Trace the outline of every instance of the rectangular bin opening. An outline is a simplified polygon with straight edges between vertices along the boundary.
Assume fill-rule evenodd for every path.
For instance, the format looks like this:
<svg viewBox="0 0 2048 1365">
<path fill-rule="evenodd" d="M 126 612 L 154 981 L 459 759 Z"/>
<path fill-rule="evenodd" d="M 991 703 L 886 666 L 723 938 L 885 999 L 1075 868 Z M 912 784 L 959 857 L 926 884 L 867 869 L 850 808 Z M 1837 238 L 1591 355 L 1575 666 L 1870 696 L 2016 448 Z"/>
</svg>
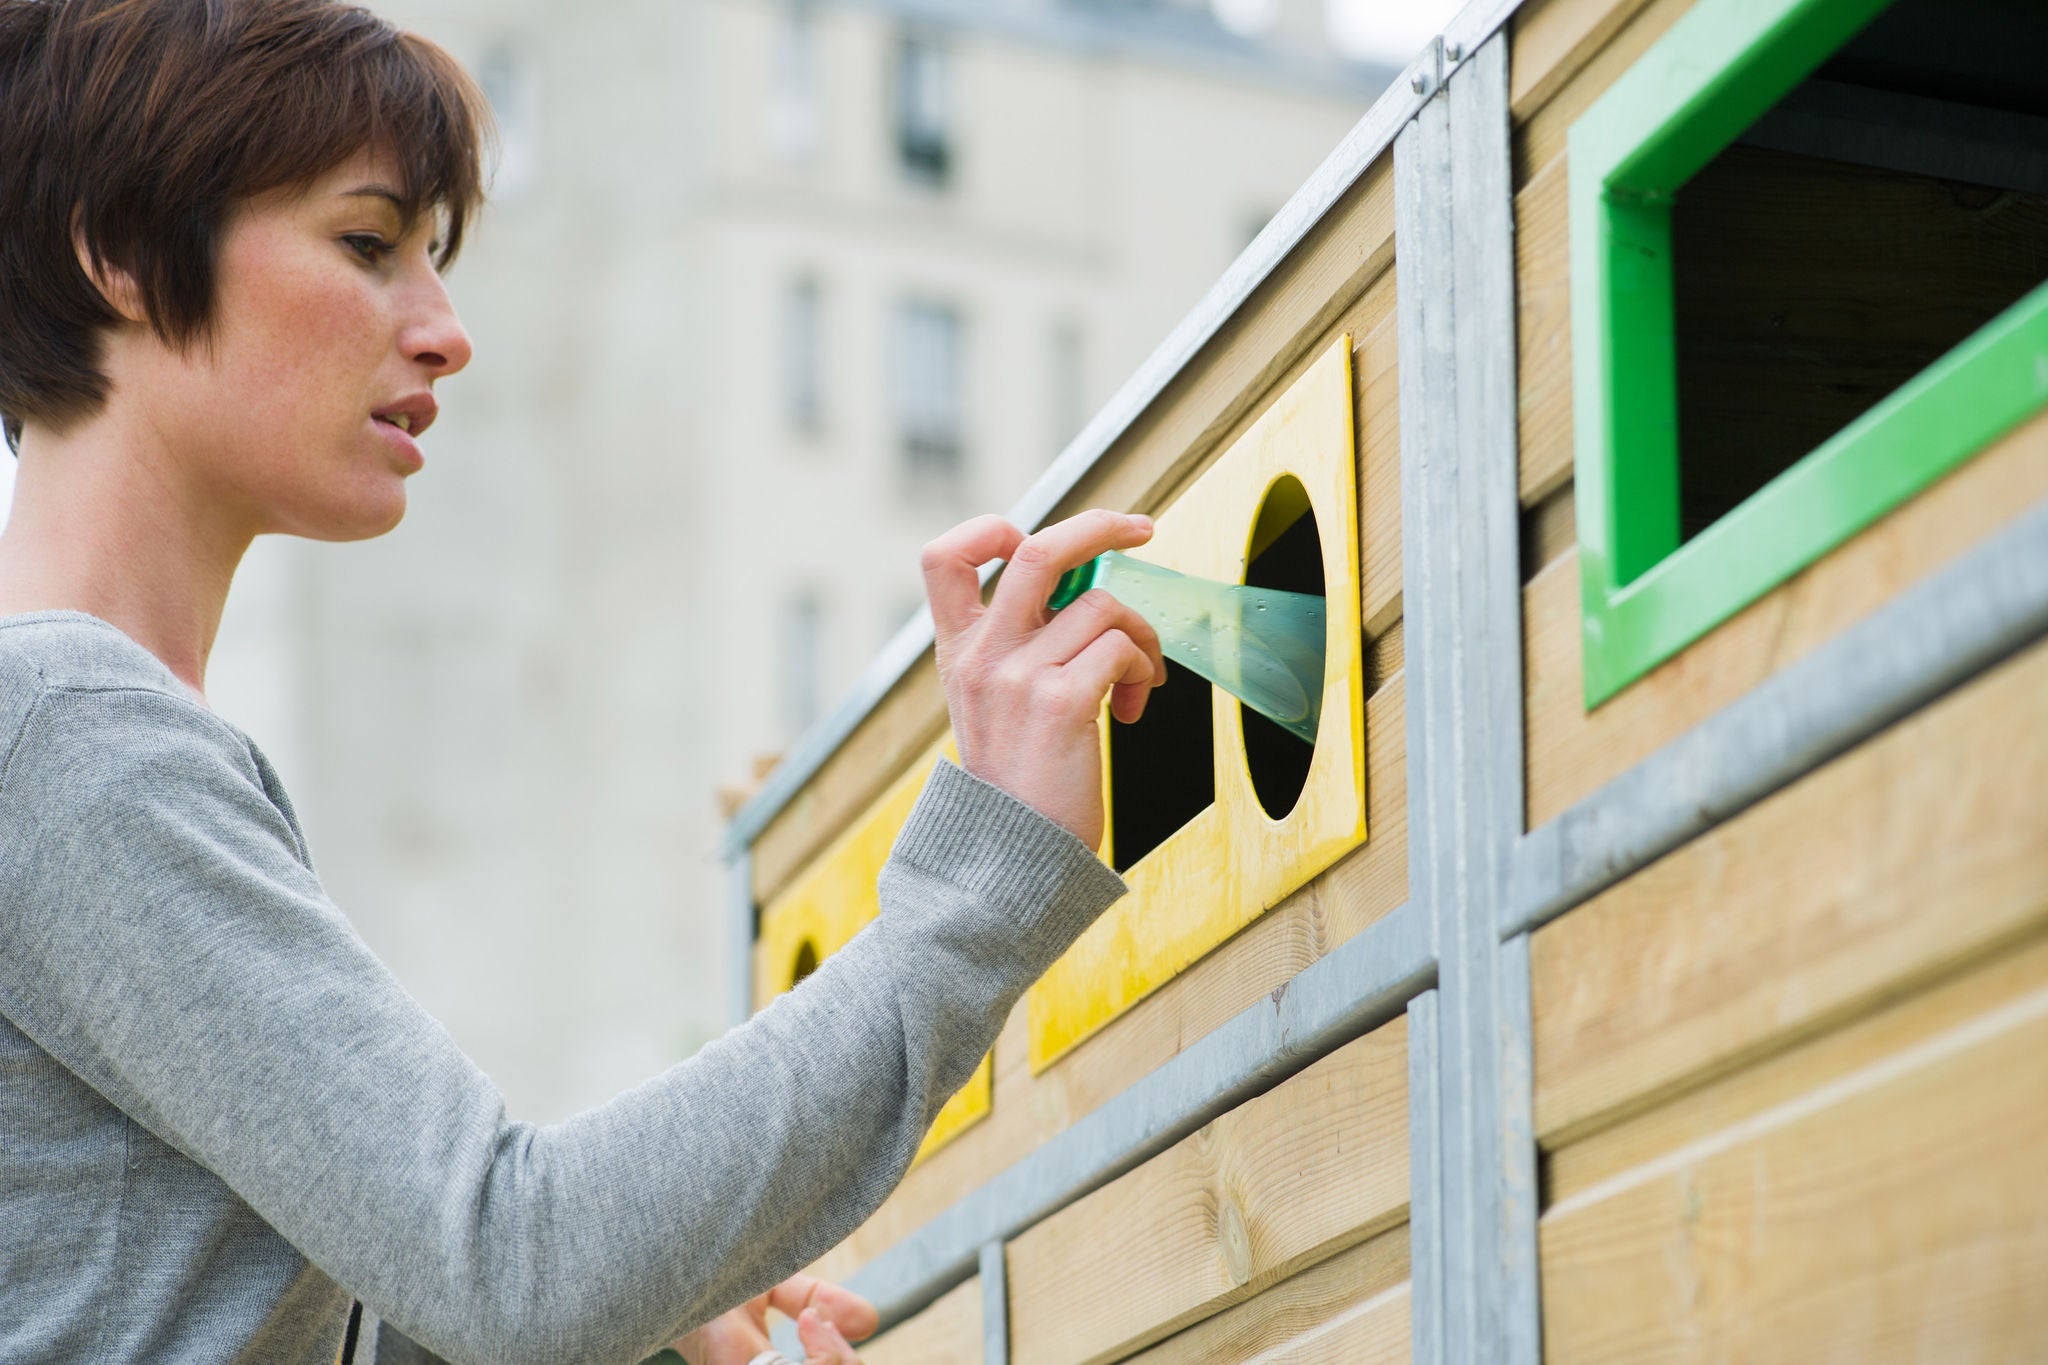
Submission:
<svg viewBox="0 0 2048 1365">
<path fill-rule="evenodd" d="M 2048 60 L 2048 6 L 2019 0 L 1897 0 L 1677 192 L 1671 222 L 1678 462 L 1679 542 L 1692 539 L 2048 279 Z"/>
<path fill-rule="evenodd" d="M 1215 802 L 1214 741 L 1211 685 L 1191 671 L 1169 667 L 1169 682 L 1153 691 L 1141 720 L 1129 726 L 1109 718 L 1111 865 L 1121 874 Z"/>
</svg>

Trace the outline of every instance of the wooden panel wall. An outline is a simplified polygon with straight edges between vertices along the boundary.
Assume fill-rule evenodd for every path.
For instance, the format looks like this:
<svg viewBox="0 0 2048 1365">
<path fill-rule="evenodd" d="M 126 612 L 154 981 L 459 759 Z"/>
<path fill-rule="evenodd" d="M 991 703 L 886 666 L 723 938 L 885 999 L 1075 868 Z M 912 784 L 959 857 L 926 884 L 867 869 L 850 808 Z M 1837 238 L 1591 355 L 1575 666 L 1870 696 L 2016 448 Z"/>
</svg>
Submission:
<svg viewBox="0 0 2048 1365">
<path fill-rule="evenodd" d="M 863 1365 L 971 1365 L 984 1359 L 984 1326 L 981 1283 L 978 1276 L 955 1288 L 912 1319 L 856 1348 Z"/>
<path fill-rule="evenodd" d="M 1339 1254 L 1128 1359 L 1126 1365 L 1350 1365 L 1405 1365 L 1412 1359 L 1411 1340 L 1408 1227 L 1404 1224 Z"/>
<path fill-rule="evenodd" d="M 1406 1018 L 1382 1027 L 1214 1122 L 1153 1160 L 1024 1233 L 1008 1247 L 1012 1358 L 1016 1365 L 1088 1365 L 1120 1358 L 1259 1293 L 1292 1274 L 1405 1222 L 1409 1188 Z"/>
<path fill-rule="evenodd" d="M 1524 509 L 1524 614 L 1527 825 L 1539 826 L 1842 631 L 2048 496 L 2048 418 L 2038 418 L 1711 632 L 1589 715 L 1584 706 L 1572 475 L 1573 440 L 1566 134 L 1571 123 L 1690 7 L 1692 0 L 1536 0 L 1514 19 L 1510 94 L 1515 118 L 1520 492 Z"/>
<path fill-rule="evenodd" d="M 2048 1203 L 2037 1170 L 2048 1139 L 2048 721 L 2048 645 L 2038 646 L 1541 930 L 1532 938 L 1536 1132 L 1546 1155 L 1541 1245 L 1547 1360 L 2026 1360 L 2048 1343 Z"/>
</svg>

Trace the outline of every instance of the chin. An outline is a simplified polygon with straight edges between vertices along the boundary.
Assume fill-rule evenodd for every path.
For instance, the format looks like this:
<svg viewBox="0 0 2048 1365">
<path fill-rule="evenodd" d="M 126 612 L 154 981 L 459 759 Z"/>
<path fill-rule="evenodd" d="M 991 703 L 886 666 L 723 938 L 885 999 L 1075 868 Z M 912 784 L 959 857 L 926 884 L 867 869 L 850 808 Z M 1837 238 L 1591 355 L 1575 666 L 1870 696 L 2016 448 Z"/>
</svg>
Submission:
<svg viewBox="0 0 2048 1365">
<path fill-rule="evenodd" d="M 380 491 L 380 496 L 355 500 L 345 505 L 319 509 L 312 515 L 293 519 L 292 524 L 282 527 L 287 533 L 318 541 L 340 543 L 368 540 L 384 535 L 399 525 L 408 509 L 404 487 L 401 483 L 387 493 Z"/>
</svg>

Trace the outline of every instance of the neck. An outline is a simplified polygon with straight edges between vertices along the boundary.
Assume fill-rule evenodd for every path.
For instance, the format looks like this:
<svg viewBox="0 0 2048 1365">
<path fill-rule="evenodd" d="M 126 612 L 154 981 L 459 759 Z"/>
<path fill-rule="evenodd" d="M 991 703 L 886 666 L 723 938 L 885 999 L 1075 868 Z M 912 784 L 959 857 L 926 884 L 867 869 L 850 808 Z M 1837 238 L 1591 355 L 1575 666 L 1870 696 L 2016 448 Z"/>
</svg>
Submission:
<svg viewBox="0 0 2048 1365">
<path fill-rule="evenodd" d="M 115 415 L 105 413 L 61 436 L 32 426 L 24 435 L 11 514 L 0 540 L 0 615 L 57 609 L 86 612 L 115 626 L 149 651 L 203 699 L 205 670 L 235 570 L 254 537 L 213 498 L 178 477 L 179 466 L 147 432 L 127 431 Z"/>
</svg>

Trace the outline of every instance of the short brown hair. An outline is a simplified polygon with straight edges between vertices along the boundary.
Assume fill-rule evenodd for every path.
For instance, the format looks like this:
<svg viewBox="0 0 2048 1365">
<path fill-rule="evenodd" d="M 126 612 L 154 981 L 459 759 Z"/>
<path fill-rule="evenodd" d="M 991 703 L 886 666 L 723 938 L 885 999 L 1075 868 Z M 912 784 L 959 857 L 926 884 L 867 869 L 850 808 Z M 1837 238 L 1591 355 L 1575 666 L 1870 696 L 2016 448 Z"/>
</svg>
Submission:
<svg viewBox="0 0 2048 1365">
<path fill-rule="evenodd" d="M 390 146 L 403 169 L 402 199 L 408 227 L 423 210 L 447 215 L 437 264 L 452 263 L 483 194 L 482 158 L 491 127 L 487 102 L 466 72 L 441 48 L 339 0 L 0 0 L 0 411 L 9 445 L 17 445 L 24 419 L 64 426 L 95 414 L 105 402 L 109 382 L 100 369 L 100 335 L 119 319 L 79 264 L 74 232 L 92 258 L 133 275 L 151 325 L 169 344 L 185 345 L 204 337 L 212 326 L 218 237 L 234 203 L 252 196 L 309 182 L 370 145 Z"/>
</svg>

